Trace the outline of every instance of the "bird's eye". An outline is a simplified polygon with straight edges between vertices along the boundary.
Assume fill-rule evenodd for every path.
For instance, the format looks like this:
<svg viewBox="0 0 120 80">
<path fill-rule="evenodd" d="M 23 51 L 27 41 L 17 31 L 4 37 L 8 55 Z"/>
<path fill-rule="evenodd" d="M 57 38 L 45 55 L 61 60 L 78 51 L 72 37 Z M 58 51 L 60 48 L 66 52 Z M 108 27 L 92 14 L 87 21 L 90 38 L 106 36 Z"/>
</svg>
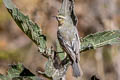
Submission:
<svg viewBox="0 0 120 80">
<path fill-rule="evenodd" d="M 58 16 L 58 20 L 61 20 L 63 18 L 59 17 Z"/>
</svg>

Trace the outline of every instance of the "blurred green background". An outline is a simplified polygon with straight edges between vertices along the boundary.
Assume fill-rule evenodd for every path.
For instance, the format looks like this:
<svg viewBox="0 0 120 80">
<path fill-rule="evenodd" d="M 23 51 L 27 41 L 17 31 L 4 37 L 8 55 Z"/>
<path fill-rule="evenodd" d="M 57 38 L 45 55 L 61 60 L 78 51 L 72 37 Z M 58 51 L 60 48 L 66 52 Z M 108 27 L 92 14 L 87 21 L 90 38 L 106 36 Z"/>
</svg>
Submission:
<svg viewBox="0 0 120 80">
<path fill-rule="evenodd" d="M 8 68 L 8 64 L 15 64 L 20 62 L 24 64 L 30 71 L 37 75 L 36 70 L 40 69 L 40 70 L 44 71 L 44 66 L 47 59 L 42 56 L 37 52 L 37 48 L 35 44 L 33 44 L 31 40 L 20 30 L 11 17 L 7 11 L 7 10 L 3 4 L 2 0 L 0 0 L 0 74 L 6 75 L 7 73 Z M 91 33 L 94 33 L 100 31 L 111 30 L 115 30 L 120 28 L 120 0 L 75 0 L 75 8 L 76 14 L 78 18 L 78 26 L 77 26 L 79 31 L 80 37 L 83 37 Z M 96 50 L 92 50 L 82 53 L 81 54 L 81 61 L 80 63 L 84 73 L 83 78 L 82 76 L 80 80 L 86 80 L 90 79 L 91 76 L 95 75 L 102 80 L 120 80 L 120 64 L 119 60 L 120 56 L 120 45 L 118 44 L 119 45 L 107 46 L 103 47 Z M 60 8 L 61 0 L 13 0 L 14 4 L 25 14 L 27 15 L 42 28 L 45 35 L 47 36 L 48 40 L 47 45 L 50 46 L 54 44 L 51 44 L 55 41 L 56 37 L 57 26 L 57 22 L 55 18 L 51 17 L 56 15 L 59 8 Z M 68 70 L 66 78 L 68 79 L 66 80 L 73 80 L 73 78 L 71 72 L 71 66 Z"/>
</svg>

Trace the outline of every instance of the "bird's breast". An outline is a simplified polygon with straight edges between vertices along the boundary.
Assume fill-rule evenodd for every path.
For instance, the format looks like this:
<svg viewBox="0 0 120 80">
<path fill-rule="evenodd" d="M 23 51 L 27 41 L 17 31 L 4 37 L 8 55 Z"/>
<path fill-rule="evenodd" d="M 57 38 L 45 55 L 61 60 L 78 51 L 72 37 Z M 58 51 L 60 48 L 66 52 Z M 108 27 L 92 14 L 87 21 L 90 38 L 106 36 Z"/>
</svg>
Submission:
<svg viewBox="0 0 120 80">
<path fill-rule="evenodd" d="M 58 29 L 59 33 L 64 40 L 71 41 L 74 39 L 75 35 L 74 36 L 75 31 L 74 33 L 74 28 L 66 27 L 61 27 L 60 29 L 59 27 L 59 31 Z"/>
</svg>

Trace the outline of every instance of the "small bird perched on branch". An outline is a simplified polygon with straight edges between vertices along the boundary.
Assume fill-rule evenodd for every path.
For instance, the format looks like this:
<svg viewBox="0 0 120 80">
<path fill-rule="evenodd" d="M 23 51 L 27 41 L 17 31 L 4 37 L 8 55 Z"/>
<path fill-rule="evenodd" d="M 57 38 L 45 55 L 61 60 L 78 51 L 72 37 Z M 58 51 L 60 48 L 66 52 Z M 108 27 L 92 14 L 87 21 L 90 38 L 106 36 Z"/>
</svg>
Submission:
<svg viewBox="0 0 120 80">
<path fill-rule="evenodd" d="M 56 17 L 56 18 L 58 22 L 58 27 L 57 36 L 60 44 L 63 49 L 67 54 L 69 56 L 71 63 L 72 61 L 73 75 L 76 77 L 78 77 L 82 75 L 82 72 L 79 64 L 80 58 L 79 51 L 80 53 L 80 41 L 78 31 L 76 26 L 77 22 L 77 19 L 74 13 L 74 4 L 73 0 L 63 0 L 63 3 L 61 9 L 59 11 L 57 16 Z"/>
</svg>

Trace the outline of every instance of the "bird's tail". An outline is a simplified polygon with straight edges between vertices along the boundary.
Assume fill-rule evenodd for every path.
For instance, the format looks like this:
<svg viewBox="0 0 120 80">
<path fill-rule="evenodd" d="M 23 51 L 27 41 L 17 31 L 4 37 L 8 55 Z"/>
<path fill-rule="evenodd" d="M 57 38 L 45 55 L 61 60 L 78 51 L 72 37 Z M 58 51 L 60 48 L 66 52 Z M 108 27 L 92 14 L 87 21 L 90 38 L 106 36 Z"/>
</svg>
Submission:
<svg viewBox="0 0 120 80">
<path fill-rule="evenodd" d="M 73 76 L 76 77 L 80 77 L 83 73 L 79 64 L 79 61 L 78 63 L 74 61 L 72 65 L 73 72 Z"/>
</svg>

